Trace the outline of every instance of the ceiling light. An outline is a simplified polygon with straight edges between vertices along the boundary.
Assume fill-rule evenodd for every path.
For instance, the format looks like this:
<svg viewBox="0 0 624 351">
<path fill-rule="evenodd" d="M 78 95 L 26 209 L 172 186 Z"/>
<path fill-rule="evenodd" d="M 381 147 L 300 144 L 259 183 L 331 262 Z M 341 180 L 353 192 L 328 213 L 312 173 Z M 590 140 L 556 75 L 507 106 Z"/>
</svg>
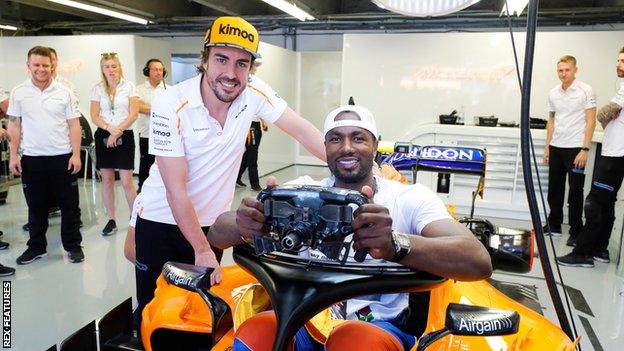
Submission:
<svg viewBox="0 0 624 351">
<path fill-rule="evenodd" d="M 19 28 L 14 26 L 8 25 L 0 25 L 0 29 L 15 31 L 19 30 L 17 29 Z"/>
<path fill-rule="evenodd" d="M 378 6 L 386 9 L 390 11 L 408 16 L 419 17 L 440 16 L 447 15 L 451 13 L 459 11 L 480 1 L 481 0 L 371 0 Z"/>
<path fill-rule="evenodd" d="M 500 15 L 507 14 L 507 9 L 509 10 L 509 14 L 512 15 L 515 13 L 519 17 L 527 6 L 529 0 L 506 0 L 501 11 Z"/>
<path fill-rule="evenodd" d="M 315 20 L 315 17 L 314 17 L 294 4 L 284 0 L 262 0 L 266 3 L 279 9 L 284 12 L 285 12 L 301 21 L 311 20 Z"/>
<path fill-rule="evenodd" d="M 148 21 L 142 18 L 111 10 L 99 7 L 78 2 L 70 0 L 48 0 L 48 1 L 56 3 L 63 5 L 72 7 L 87 11 L 105 15 L 144 25 L 148 24 Z"/>
</svg>

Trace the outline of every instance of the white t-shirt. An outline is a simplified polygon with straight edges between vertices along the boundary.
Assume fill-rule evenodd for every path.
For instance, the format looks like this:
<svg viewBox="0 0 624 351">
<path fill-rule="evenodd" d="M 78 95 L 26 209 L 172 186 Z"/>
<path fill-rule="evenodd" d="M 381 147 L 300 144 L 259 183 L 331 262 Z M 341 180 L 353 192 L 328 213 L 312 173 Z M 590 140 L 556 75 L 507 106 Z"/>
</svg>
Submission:
<svg viewBox="0 0 624 351">
<path fill-rule="evenodd" d="M 624 83 L 621 83 L 615 97 L 610 101 L 617 104 L 622 108 L 617 118 L 608 123 L 604 130 L 601 156 L 616 157 L 624 156 Z"/>
<path fill-rule="evenodd" d="M 420 235 L 426 225 L 437 220 L 452 218 L 440 198 L 433 192 L 421 184 L 408 185 L 376 176 L 377 190 L 373 199 L 374 203 L 386 207 L 393 221 L 392 229 L 398 232 L 416 235 Z M 391 320 L 398 316 L 408 305 L 408 294 L 404 293 L 397 294 L 378 294 L 362 296 L 346 301 L 346 319 L 358 319 L 355 313 L 366 307 L 370 308 L 374 320 Z M 307 175 L 285 184 L 292 185 L 315 185 L 327 187 L 334 186 L 335 178 L 326 178 L 317 182 Z"/>
<path fill-rule="evenodd" d="M 187 191 L 202 227 L 211 225 L 220 214 L 230 209 L 240 162 L 245 149 L 245 142 L 253 115 L 258 115 L 273 124 L 285 111 L 288 104 L 265 83 L 257 78 L 253 78 L 246 88 L 232 103 L 229 109 L 224 128 L 209 114 L 201 99 L 200 88 L 202 74 L 169 88 L 153 101 L 150 120 L 149 153 L 157 156 L 176 157 L 185 157 L 188 168 Z M 156 161 L 150 169 L 150 173 L 142 188 L 144 208 L 141 218 L 162 223 L 176 224 L 166 197 L 166 190 Z"/>
<path fill-rule="evenodd" d="M 99 102 L 100 110 L 100 118 L 107 122 L 116 126 L 123 122 L 128 117 L 129 111 L 129 104 L 130 98 L 138 96 L 134 84 L 122 78 L 117 86 L 114 98 L 114 106 L 111 108 L 111 102 L 112 98 L 106 92 L 105 86 L 103 82 L 96 84 L 92 90 L 91 101 Z M 131 129 L 131 125 L 126 129 Z"/>
<path fill-rule="evenodd" d="M 53 156 L 67 154 L 72 152 L 69 131 L 68 119 L 79 118 L 80 114 L 74 95 L 70 90 L 54 80 L 43 92 L 38 88 L 29 79 L 11 90 L 7 115 L 21 117 L 22 140 L 20 146 L 24 155 L 33 156 Z"/>
<path fill-rule="evenodd" d="M 555 87 L 549 92 L 548 103 L 549 112 L 555 112 L 553 136 L 550 145 L 562 148 L 578 148 L 583 147 L 585 129 L 586 125 L 585 110 L 596 107 L 596 99 L 594 91 L 592 87 L 582 82 L 576 80 L 564 91 L 560 84 Z"/>
<path fill-rule="evenodd" d="M 143 84 L 137 86 L 136 92 L 139 98 L 146 104 L 151 105 L 155 97 L 160 94 L 166 90 L 166 86 L 164 80 L 154 88 L 147 79 Z M 147 138 L 149 137 L 149 115 L 140 113 L 139 114 L 136 124 L 136 129 L 140 137 Z"/>
</svg>

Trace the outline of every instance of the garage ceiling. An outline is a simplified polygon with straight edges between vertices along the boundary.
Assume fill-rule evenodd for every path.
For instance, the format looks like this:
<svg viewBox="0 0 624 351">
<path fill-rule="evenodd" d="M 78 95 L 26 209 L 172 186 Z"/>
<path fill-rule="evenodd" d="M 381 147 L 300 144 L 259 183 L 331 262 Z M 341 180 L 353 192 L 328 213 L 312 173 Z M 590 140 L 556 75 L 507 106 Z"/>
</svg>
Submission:
<svg viewBox="0 0 624 351">
<path fill-rule="evenodd" d="M 486 28 L 499 28 L 507 25 L 506 18 L 499 16 L 504 0 L 484 0 L 460 12 L 447 16 L 431 18 L 412 18 L 389 12 L 378 7 L 369 0 L 291 0 L 296 4 L 312 13 L 318 20 L 301 22 L 258 0 L 79 0 L 84 3 L 115 10 L 147 19 L 152 23 L 141 25 L 53 3 L 46 0 L 0 0 L 0 24 L 11 24 L 22 28 L 17 33 L 3 30 L 3 35 L 59 35 L 93 33 L 129 33 L 156 36 L 187 35 L 201 35 L 214 18 L 223 15 L 240 15 L 252 22 L 261 31 L 281 30 L 285 33 L 290 34 L 313 31 L 427 31 L 476 30 Z M 552 26 L 565 26 L 618 25 L 624 22 L 624 0 L 552 0 L 540 2 L 539 25 L 543 27 Z M 513 17 L 513 26 L 526 26 L 525 14 L 519 17 Z"/>
</svg>

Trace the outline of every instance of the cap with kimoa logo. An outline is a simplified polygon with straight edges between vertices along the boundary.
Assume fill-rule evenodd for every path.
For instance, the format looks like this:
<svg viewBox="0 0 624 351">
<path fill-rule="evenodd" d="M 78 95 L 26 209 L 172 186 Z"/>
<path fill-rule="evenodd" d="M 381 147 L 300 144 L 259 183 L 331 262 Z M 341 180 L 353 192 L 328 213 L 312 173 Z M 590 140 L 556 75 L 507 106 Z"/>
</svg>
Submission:
<svg viewBox="0 0 624 351">
<path fill-rule="evenodd" d="M 258 53 L 259 37 L 258 32 L 254 26 L 242 18 L 238 17 L 229 17 L 226 16 L 215 19 L 205 37 L 204 48 L 212 46 L 220 46 L 235 47 L 247 51 L 256 59 L 262 56 Z"/>
</svg>

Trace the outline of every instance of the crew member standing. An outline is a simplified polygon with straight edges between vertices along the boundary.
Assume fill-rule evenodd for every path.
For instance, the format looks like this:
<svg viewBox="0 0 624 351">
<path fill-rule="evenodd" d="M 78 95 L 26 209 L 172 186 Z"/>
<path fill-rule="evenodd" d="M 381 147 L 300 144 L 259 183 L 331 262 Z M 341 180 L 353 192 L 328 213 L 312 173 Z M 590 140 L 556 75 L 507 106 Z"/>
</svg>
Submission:
<svg viewBox="0 0 624 351">
<path fill-rule="evenodd" d="M 167 71 L 162 62 L 163 61 L 153 58 L 146 62 L 142 72 L 148 79 L 142 84 L 137 86 L 137 92 L 139 99 L 139 115 L 136 125 L 136 129 L 139 135 L 140 160 L 139 169 L 139 179 L 138 186 L 140 191 L 143 183 L 148 176 L 150 166 L 154 163 L 155 157 L 149 154 L 149 117 L 151 110 L 151 104 L 154 98 L 167 89 L 164 79 L 167 75 Z"/>
<path fill-rule="evenodd" d="M 564 256 L 558 257 L 557 261 L 562 265 L 579 267 L 594 267 L 594 261 L 606 263 L 610 262 L 608 246 L 615 219 L 615 202 L 624 177 L 624 83 L 620 82 L 618 90 L 616 94 L 609 103 L 600 108 L 597 117 L 604 130 L 601 156 L 596 163 L 593 176 L 591 189 L 585 200 L 585 223 L 572 252 Z M 616 65 L 616 71 L 618 78 L 624 78 L 624 46 L 619 53 Z"/>
<path fill-rule="evenodd" d="M 31 78 L 14 88 L 11 92 L 7 114 L 9 118 L 10 152 L 10 169 L 13 174 L 21 175 L 29 213 L 30 237 L 26 251 L 16 260 L 18 264 L 27 264 L 46 255 L 47 242 L 45 236 L 48 226 L 48 212 L 51 199 L 56 199 L 61 209 L 61 232 L 62 242 L 71 262 L 80 262 L 84 260 L 84 254 L 80 245 L 82 239 L 79 229 L 79 201 L 76 175 L 81 169 L 80 150 L 80 129 L 78 108 L 73 93 L 53 79 L 51 69 L 51 52 L 47 47 L 36 46 L 29 50 L 27 57 L 27 65 Z M 22 147 L 22 158 L 17 154 Z"/>
<path fill-rule="evenodd" d="M 592 87 L 576 79 L 575 75 L 577 71 L 576 60 L 573 56 L 562 56 L 557 63 L 557 73 L 561 83 L 551 90 L 548 97 L 549 117 L 547 127 L 547 135 L 544 153 L 544 163 L 549 165 L 548 192 L 548 201 L 550 209 L 547 226 L 554 235 L 562 235 L 561 225 L 563 221 L 563 207 L 565 192 L 565 181 L 568 177 L 568 220 L 570 227 L 568 245 L 572 246 L 583 226 L 583 187 L 585 179 L 584 170 L 595 127 L 596 105 L 596 98 Z"/>
<path fill-rule="evenodd" d="M 133 182 L 133 177 L 135 146 L 134 135 L 131 128 L 137 118 L 139 104 L 134 84 L 124 79 L 121 63 L 116 53 L 102 53 L 100 63 L 102 81 L 95 86 L 92 91 L 90 111 L 92 120 L 98 127 L 94 134 L 96 153 L 96 165 L 100 169 L 102 178 L 102 196 L 109 219 L 102 231 L 102 235 L 106 236 L 111 235 L 117 231 L 116 221 L 114 184 L 115 180 L 115 170 L 119 169 L 119 175 L 129 209 L 131 209 L 136 195 L 136 189 Z"/>
</svg>

